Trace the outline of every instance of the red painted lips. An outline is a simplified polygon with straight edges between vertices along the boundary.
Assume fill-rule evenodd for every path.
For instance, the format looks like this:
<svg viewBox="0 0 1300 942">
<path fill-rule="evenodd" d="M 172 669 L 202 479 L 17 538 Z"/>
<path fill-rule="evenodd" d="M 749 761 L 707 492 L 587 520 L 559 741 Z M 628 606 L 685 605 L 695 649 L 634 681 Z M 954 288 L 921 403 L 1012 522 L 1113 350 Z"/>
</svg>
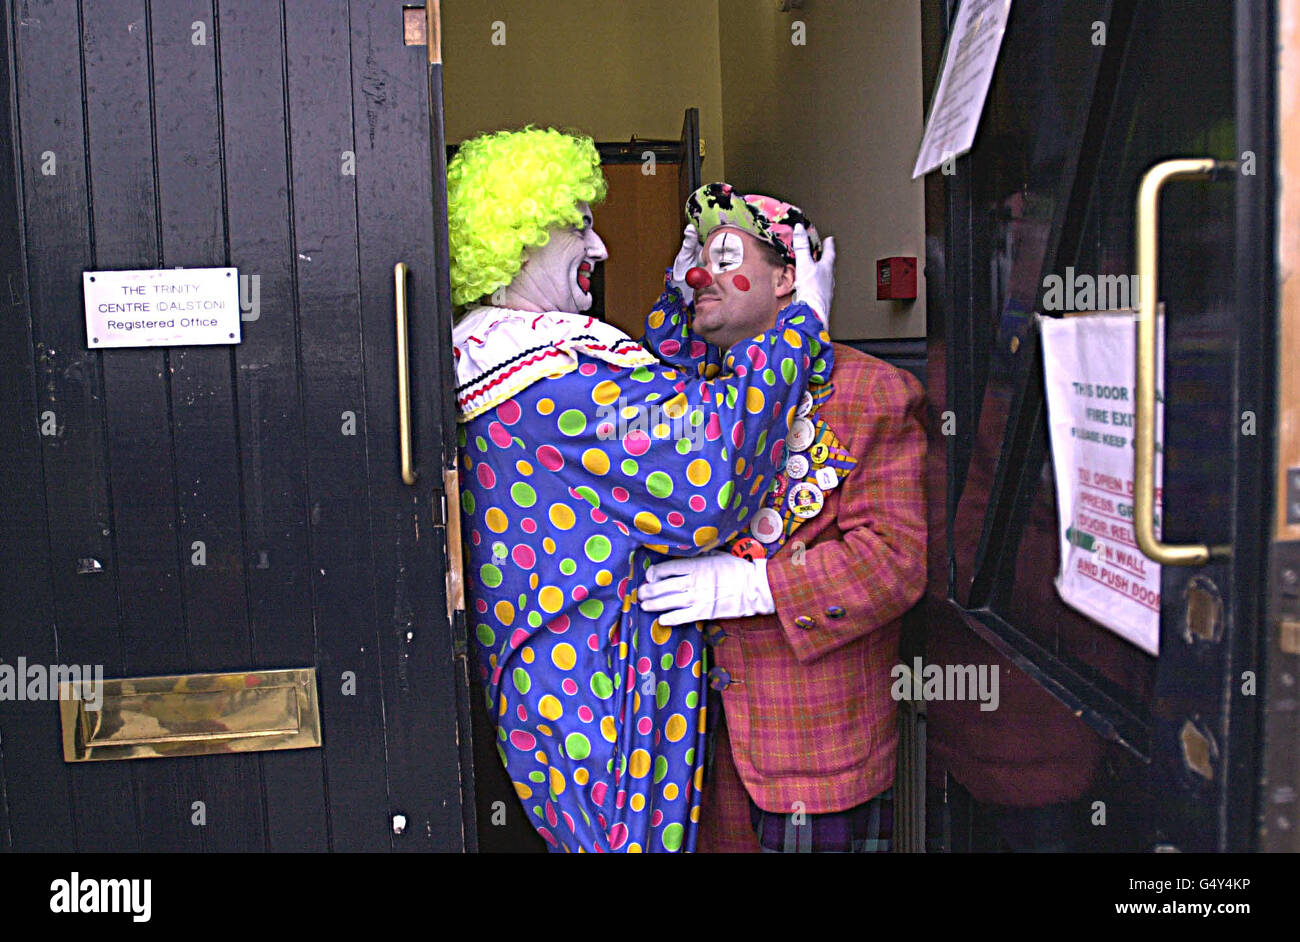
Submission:
<svg viewBox="0 0 1300 942">
<path fill-rule="evenodd" d="M 590 289 L 591 281 L 592 266 L 590 262 L 584 261 L 578 266 L 577 278 L 576 279 L 579 287 L 585 293 L 589 293 Z"/>
</svg>

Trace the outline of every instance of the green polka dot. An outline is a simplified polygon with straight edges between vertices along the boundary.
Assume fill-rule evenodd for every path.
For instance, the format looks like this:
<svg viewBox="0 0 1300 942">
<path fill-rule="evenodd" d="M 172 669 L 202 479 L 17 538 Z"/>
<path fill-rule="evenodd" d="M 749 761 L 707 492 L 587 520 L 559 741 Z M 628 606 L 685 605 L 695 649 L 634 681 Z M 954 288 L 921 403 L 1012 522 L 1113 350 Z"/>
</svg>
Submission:
<svg viewBox="0 0 1300 942">
<path fill-rule="evenodd" d="M 669 683 L 662 681 L 657 685 L 656 694 L 656 698 L 657 708 L 662 709 L 666 704 L 670 696 L 671 689 Z"/>
<path fill-rule="evenodd" d="M 541 819 L 543 816 L 543 812 L 540 806 L 535 805 L 531 809 L 533 813 L 537 818 Z"/>
<path fill-rule="evenodd" d="M 504 748 L 499 742 L 496 746 L 499 757 L 503 764 L 507 763 L 507 757 Z"/>
<path fill-rule="evenodd" d="M 673 482 L 671 477 L 662 471 L 654 471 L 646 478 L 646 484 L 647 488 L 652 495 L 659 498 L 665 498 L 672 494 L 673 490 Z"/>
<path fill-rule="evenodd" d="M 730 385 L 726 387 L 725 396 L 725 401 L 728 408 L 733 407 L 737 401 L 738 395 L 738 391 L 736 387 Z"/>
<path fill-rule="evenodd" d="M 511 497 L 517 505 L 523 508 L 532 507 L 536 502 L 536 494 L 533 488 L 524 482 L 520 481 L 512 485 L 511 490 Z"/>
<path fill-rule="evenodd" d="M 466 514 L 474 514 L 475 502 L 472 493 L 467 490 L 462 492 L 461 498 L 462 508 Z"/>
<path fill-rule="evenodd" d="M 665 653 L 661 659 L 661 669 L 666 671 L 672 669 L 674 662 L 674 656 L 670 653 Z"/>
<path fill-rule="evenodd" d="M 495 641 L 495 636 L 493 631 L 486 624 L 479 624 L 476 628 L 476 635 L 479 641 L 485 646 L 492 646 Z"/>
<path fill-rule="evenodd" d="M 691 451 L 693 443 L 690 438 L 680 438 L 677 442 L 675 447 L 677 452 L 682 455 L 686 455 Z"/>
<path fill-rule="evenodd" d="M 596 535 L 591 537 L 586 541 L 585 550 L 587 558 L 593 562 L 603 562 L 609 557 L 612 550 L 611 542 L 604 535 Z"/>
<path fill-rule="evenodd" d="M 480 569 L 480 580 L 482 584 L 490 588 L 494 588 L 500 585 L 502 580 L 502 573 L 497 567 L 491 564 L 484 564 Z"/>
<path fill-rule="evenodd" d="M 560 563 L 560 571 L 565 575 L 573 575 L 577 569 L 577 564 L 572 558 L 565 558 Z"/>
<path fill-rule="evenodd" d="M 521 611 L 526 610 L 528 598 L 526 594 L 522 593 L 518 596 L 517 603 L 517 608 Z"/>
<path fill-rule="evenodd" d="M 588 599 L 579 606 L 579 611 L 585 616 L 592 619 L 596 619 L 602 614 L 604 607 L 604 603 L 598 599 Z"/>
<path fill-rule="evenodd" d="M 825 359 L 819 358 L 813 362 L 813 371 L 820 374 L 825 372 L 826 368 Z"/>
<path fill-rule="evenodd" d="M 723 509 L 726 509 L 731 499 L 734 488 L 734 483 L 728 480 L 720 489 L 718 493 L 718 506 Z"/>
<path fill-rule="evenodd" d="M 775 385 L 776 381 L 776 373 L 770 368 L 763 370 L 762 377 L 765 383 L 769 386 Z"/>
<path fill-rule="evenodd" d="M 515 688 L 521 693 L 527 693 L 532 685 L 528 673 L 522 668 L 515 668 L 513 672 L 513 680 Z"/>
<path fill-rule="evenodd" d="M 599 508 L 600 504 L 600 498 L 596 491 L 586 485 L 575 488 L 575 492 L 578 496 L 587 501 L 595 508 Z"/>
<path fill-rule="evenodd" d="M 698 696 L 697 692 L 692 690 L 687 693 L 685 700 L 687 708 L 694 709 L 698 702 Z"/>
<path fill-rule="evenodd" d="M 565 411 L 559 416 L 557 424 L 560 431 L 567 436 L 571 437 L 579 435 L 585 430 L 587 420 L 585 415 L 582 411 L 575 409 L 570 409 Z"/>
<path fill-rule="evenodd" d="M 543 620 L 540 613 L 534 611 L 528 613 L 527 618 L 528 624 L 532 627 L 536 628 L 542 626 Z"/>
<path fill-rule="evenodd" d="M 607 699 L 612 695 L 613 687 L 611 680 L 604 672 L 596 672 L 593 676 L 590 682 L 590 686 L 593 693 L 602 700 Z"/>
<path fill-rule="evenodd" d="M 688 749 L 685 755 L 685 762 L 689 765 L 694 764 L 695 750 L 692 746 L 692 748 Z"/>
<path fill-rule="evenodd" d="M 546 775 L 539 770 L 535 770 L 529 773 L 529 779 L 534 782 L 540 783 L 545 781 Z"/>
<path fill-rule="evenodd" d="M 670 851 L 676 851 L 680 848 L 682 844 L 684 828 L 681 824 L 676 822 L 669 825 L 664 829 L 661 839 L 664 847 Z"/>
<path fill-rule="evenodd" d="M 792 359 L 787 358 L 782 361 L 781 368 L 783 377 L 787 383 L 793 383 L 796 377 L 797 371 L 795 363 Z"/>
<path fill-rule="evenodd" d="M 646 366 L 639 366 L 630 373 L 631 379 L 640 382 L 650 382 L 653 378 L 653 374 Z"/>
<path fill-rule="evenodd" d="M 668 762 L 666 756 L 660 755 L 655 759 L 654 766 L 654 774 L 653 781 L 657 784 L 666 776 L 668 769 Z"/>
<path fill-rule="evenodd" d="M 488 447 L 486 439 L 481 434 L 476 437 L 476 446 L 480 452 L 486 452 Z"/>
<path fill-rule="evenodd" d="M 573 759 L 578 760 L 584 759 L 590 754 L 591 750 L 590 742 L 586 736 L 579 732 L 575 732 L 568 735 L 565 740 L 565 749 L 568 756 Z"/>
<path fill-rule="evenodd" d="M 639 465 L 633 458 L 625 458 L 621 464 L 621 468 L 624 474 L 630 476 L 634 476 L 638 473 Z"/>
<path fill-rule="evenodd" d="M 505 740 L 506 736 L 504 728 L 498 726 L 498 738 L 501 740 Z"/>
<path fill-rule="evenodd" d="M 689 418 L 689 422 L 692 427 L 697 427 L 704 423 L 705 417 L 702 410 L 696 409 L 691 412 Z"/>
</svg>

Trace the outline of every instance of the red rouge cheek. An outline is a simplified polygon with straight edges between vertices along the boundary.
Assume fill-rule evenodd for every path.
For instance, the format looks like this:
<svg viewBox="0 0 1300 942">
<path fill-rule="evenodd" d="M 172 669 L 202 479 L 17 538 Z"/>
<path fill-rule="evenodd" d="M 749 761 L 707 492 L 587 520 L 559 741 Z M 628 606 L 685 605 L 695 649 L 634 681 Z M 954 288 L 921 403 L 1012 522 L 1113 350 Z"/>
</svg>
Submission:
<svg viewBox="0 0 1300 942">
<path fill-rule="evenodd" d="M 749 291 L 751 286 L 747 278 L 741 274 L 734 275 L 733 282 L 734 286 L 739 290 L 743 292 Z"/>
</svg>

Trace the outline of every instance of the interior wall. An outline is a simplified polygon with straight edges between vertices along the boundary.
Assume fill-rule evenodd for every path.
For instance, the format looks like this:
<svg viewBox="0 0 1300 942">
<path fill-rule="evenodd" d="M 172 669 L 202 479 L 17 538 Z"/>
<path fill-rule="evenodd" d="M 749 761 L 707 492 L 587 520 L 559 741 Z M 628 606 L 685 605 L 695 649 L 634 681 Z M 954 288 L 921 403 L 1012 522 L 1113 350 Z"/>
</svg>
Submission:
<svg viewBox="0 0 1300 942">
<path fill-rule="evenodd" d="M 803 9 L 782 13 L 775 1 L 718 0 L 722 90 L 723 132 L 727 139 L 726 180 L 744 190 L 768 192 L 802 206 L 822 234 L 836 236 L 837 262 L 831 330 L 835 339 L 869 339 L 925 336 L 925 238 L 923 181 L 910 179 L 923 126 L 920 8 L 916 0 L 805 0 Z M 918 258 L 917 300 L 908 302 L 876 301 L 875 260 L 900 254 Z M 803 23 L 803 45 L 795 45 L 795 21 Z M 704 179 L 716 179 L 707 164 Z"/>
<path fill-rule="evenodd" d="M 584 131 L 599 141 L 628 141 L 632 135 L 648 139 L 679 139 L 686 108 L 700 108 L 701 134 L 706 146 L 705 173 L 721 174 L 724 161 L 717 0 L 489 0 L 443 0 L 441 7 L 443 33 L 445 128 L 448 142 L 459 142 L 482 131 L 521 127 L 529 123 Z"/>
</svg>

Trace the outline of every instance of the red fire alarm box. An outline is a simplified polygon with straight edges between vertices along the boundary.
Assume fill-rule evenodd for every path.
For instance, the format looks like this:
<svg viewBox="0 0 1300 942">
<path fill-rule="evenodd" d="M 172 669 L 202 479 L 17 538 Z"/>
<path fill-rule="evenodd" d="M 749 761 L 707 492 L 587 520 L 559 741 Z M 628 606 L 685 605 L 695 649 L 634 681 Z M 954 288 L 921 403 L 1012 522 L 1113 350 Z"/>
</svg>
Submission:
<svg viewBox="0 0 1300 942">
<path fill-rule="evenodd" d="M 903 300 L 916 298 L 916 257 L 900 256 L 881 259 L 877 261 L 877 300 Z"/>
</svg>

